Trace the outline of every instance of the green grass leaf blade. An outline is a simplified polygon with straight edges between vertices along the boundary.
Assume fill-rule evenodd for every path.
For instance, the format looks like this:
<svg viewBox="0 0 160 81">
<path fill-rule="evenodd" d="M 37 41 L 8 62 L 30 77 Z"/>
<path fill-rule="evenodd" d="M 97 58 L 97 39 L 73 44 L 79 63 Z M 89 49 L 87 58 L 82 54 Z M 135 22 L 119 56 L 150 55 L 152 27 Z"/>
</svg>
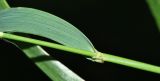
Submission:
<svg viewBox="0 0 160 81">
<path fill-rule="evenodd" d="M 57 60 L 50 56 L 49 55 L 48 53 L 39 46 L 34 46 L 36 45 L 22 43 L 10 41 L 15 45 L 22 50 L 25 54 L 26 55 L 31 59 L 34 61 L 38 68 L 39 67 L 51 80 L 56 81 L 84 81 L 83 79 L 69 69 L 64 65 Z M 0 0 L 0 11 L 6 9 L 10 8 L 6 1 L 7 0 Z M 39 57 L 43 56 L 44 57 L 53 58 L 51 59 L 43 59 L 41 58 L 42 61 L 38 61 L 33 58 Z M 43 61 L 44 60 L 46 61 Z"/>
<path fill-rule="evenodd" d="M 49 13 L 34 9 L 28 8 L 24 8 L 20 7 L 22 8 L 14 8 L 6 9 L 0 12 L 0 31 L 3 32 L 19 32 L 32 34 L 42 36 L 60 43 L 64 45 L 76 48 L 93 52 L 95 52 L 95 50 L 93 46 L 86 36 L 75 27 L 69 23 L 62 19 L 56 16 L 49 14 Z"/>
<path fill-rule="evenodd" d="M 147 2 L 149 6 L 154 17 L 158 26 L 160 32 L 160 0 L 147 0 Z"/>
<path fill-rule="evenodd" d="M 116 56 L 108 54 L 100 53 L 102 52 L 97 52 L 97 53 L 102 55 L 103 56 L 103 60 L 106 61 L 119 64 L 127 66 L 132 67 L 139 69 L 142 69 L 143 70 L 152 72 L 157 73 L 159 74 L 160 72 L 160 67 L 158 66 L 153 65 L 145 63 L 132 60 Z M 55 47 L 55 43 L 52 43 L 48 42 L 35 39 L 28 38 L 24 37 L 11 34 L 7 34 L 7 33 L 0 32 L 1 36 L 1 38 L 9 39 L 25 42 L 35 44 L 42 45 L 47 47 L 56 48 L 58 47 Z M 70 48 L 70 52 L 73 52 L 73 50 L 76 54 L 75 50 L 79 50 L 78 54 L 79 53 L 81 53 L 83 55 L 91 56 L 91 57 L 95 56 L 93 52 L 89 51 L 86 52 L 86 50 L 81 50 L 77 49 L 62 45 L 57 45 L 60 47 L 62 47 L 66 49 L 67 48 L 67 49 Z M 34 50 L 30 49 L 28 50 L 31 51 L 32 51 L 32 53 L 35 53 L 33 52 L 35 49 L 34 47 Z M 41 67 L 43 68 L 42 65 Z M 34 39 L 34 43 L 33 41 Z M 49 47 L 48 45 L 49 43 Z M 66 51 L 68 50 L 64 50 Z M 25 49 L 24 50 L 25 52 Z M 27 51 L 26 52 L 27 54 Z"/>
<path fill-rule="evenodd" d="M 0 0 L 0 10 L 1 10 L 9 8 L 9 6 L 6 1 L 7 0 Z"/>
<path fill-rule="evenodd" d="M 73 72 L 70 70 L 65 66 L 61 63 L 52 57 L 39 46 L 34 45 L 30 44 L 18 43 L 15 44 L 19 46 L 17 47 L 20 47 L 21 51 L 22 49 L 23 51 L 29 58 L 33 60 L 38 67 L 46 74 L 47 74 L 48 78 L 49 76 L 51 80 L 58 81 L 85 81 Z"/>
</svg>

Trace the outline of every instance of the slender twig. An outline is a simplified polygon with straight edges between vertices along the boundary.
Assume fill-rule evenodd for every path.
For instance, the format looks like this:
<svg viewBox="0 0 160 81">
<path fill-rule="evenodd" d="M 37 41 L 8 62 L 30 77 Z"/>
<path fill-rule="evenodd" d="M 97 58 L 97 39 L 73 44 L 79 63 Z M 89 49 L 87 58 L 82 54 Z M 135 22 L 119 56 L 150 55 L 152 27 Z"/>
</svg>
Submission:
<svg viewBox="0 0 160 81">
<path fill-rule="evenodd" d="M 30 38 L 20 36 L 6 33 L 1 32 L 0 34 L 0 38 L 9 39 L 23 42 L 35 44 L 48 47 L 61 50 L 71 52 L 74 54 L 78 54 L 83 55 L 88 57 L 92 57 L 91 58 L 96 56 L 97 55 L 93 52 L 88 51 L 74 48 L 62 45 L 61 45 L 54 43 L 44 41 Z M 104 61 L 110 62 L 118 64 L 127 66 L 143 70 L 148 71 L 155 73 L 156 73 L 160 74 L 160 67 L 158 66 L 153 65 L 137 61 L 132 60 L 125 58 L 117 56 L 116 56 L 109 54 L 97 52 L 100 53 L 102 56 L 103 57 L 98 59 L 102 59 Z"/>
</svg>

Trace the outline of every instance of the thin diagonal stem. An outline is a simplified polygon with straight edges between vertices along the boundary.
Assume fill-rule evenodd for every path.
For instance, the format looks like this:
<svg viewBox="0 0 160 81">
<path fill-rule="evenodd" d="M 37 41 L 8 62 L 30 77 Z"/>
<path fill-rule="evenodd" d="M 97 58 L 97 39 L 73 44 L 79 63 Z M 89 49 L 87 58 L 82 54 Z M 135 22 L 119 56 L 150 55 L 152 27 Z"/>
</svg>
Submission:
<svg viewBox="0 0 160 81">
<path fill-rule="evenodd" d="M 91 57 L 91 58 L 95 56 L 96 54 L 92 52 L 83 50 L 70 47 L 68 47 L 66 46 L 53 43 L 40 40 L 29 38 L 16 35 L 6 33 L 2 33 L 1 31 L 0 36 L 0 38 L 9 39 L 23 42 L 35 44 L 48 47 L 61 50 L 69 52 L 72 52 L 74 54 L 78 54 L 86 56 Z M 160 67 L 158 66 L 153 65 L 137 61 L 121 57 L 109 54 L 103 53 L 101 53 L 102 55 L 103 60 L 105 61 L 114 63 L 127 66 L 143 70 L 151 72 L 160 74 Z"/>
</svg>

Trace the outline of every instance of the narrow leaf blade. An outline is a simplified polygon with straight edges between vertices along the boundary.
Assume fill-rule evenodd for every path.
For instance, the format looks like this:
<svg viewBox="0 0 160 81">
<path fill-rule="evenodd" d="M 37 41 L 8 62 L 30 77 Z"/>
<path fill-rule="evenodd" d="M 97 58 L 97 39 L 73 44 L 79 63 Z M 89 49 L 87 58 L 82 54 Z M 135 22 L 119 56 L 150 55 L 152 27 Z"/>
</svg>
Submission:
<svg viewBox="0 0 160 81">
<path fill-rule="evenodd" d="M 49 14 L 49 13 L 34 9 L 28 8 L 9 8 L 11 9 L 7 9 L 0 12 L 0 31 L 5 32 L 19 32 L 32 34 L 42 36 L 60 43 L 64 45 L 80 49 L 94 52 L 95 50 L 93 46 L 86 36 L 76 28 L 72 25 L 64 20 L 56 16 Z"/>
<path fill-rule="evenodd" d="M 13 41 L 9 41 L 15 44 L 13 45 L 15 45 L 22 50 L 25 54 L 26 55 L 32 60 L 34 61 L 38 68 L 39 67 L 51 80 L 58 81 L 84 81 L 83 79 L 73 72 L 60 62 L 52 57 L 39 46 L 23 43 Z M 7 8 L 5 4 L 4 6 L 4 3 L 7 4 L 5 1 L 6 0 L 0 0 L 0 11 L 4 9 L 10 8 L 9 7 L 8 5 Z M 43 57 L 52 58 L 50 59 L 40 58 L 37 57 L 42 57 L 43 55 Z M 40 59 L 43 61 L 38 61 L 36 60 Z M 35 60 L 34 58 L 39 58 L 37 59 Z"/>
<path fill-rule="evenodd" d="M 48 75 L 48 78 L 49 76 L 51 80 L 58 81 L 85 81 L 76 74 L 70 70 L 60 62 L 55 59 L 52 57 L 39 46 L 34 45 L 30 44 L 18 43 L 16 41 L 16 47 L 18 44 L 18 46 L 29 58 L 33 60 L 38 67 L 46 74 Z"/>
<path fill-rule="evenodd" d="M 149 6 L 154 17 L 158 26 L 160 32 L 160 0 L 147 0 L 147 2 Z"/>
</svg>

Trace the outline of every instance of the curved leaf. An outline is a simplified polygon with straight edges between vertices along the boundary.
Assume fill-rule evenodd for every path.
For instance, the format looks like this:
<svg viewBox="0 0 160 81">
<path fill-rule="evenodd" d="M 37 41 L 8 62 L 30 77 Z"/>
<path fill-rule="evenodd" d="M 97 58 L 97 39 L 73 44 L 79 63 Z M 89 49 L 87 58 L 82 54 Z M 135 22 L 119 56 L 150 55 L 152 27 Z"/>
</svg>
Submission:
<svg viewBox="0 0 160 81">
<path fill-rule="evenodd" d="M 24 55 L 26 55 L 35 62 L 38 67 L 46 74 L 48 75 L 48 78 L 49 76 L 51 80 L 58 81 L 85 81 L 69 69 L 64 65 L 57 60 L 56 60 L 52 57 L 39 46 L 32 45 L 30 44 L 22 43 L 11 41 L 12 42 L 26 54 Z M 1 26 L 0 25 L 0 30 L 3 31 L 8 31 L 8 29 L 10 30 L 10 28 L 6 28 L 5 26 L 5 28 Z M 2 10 L 7 8 L 5 7 L 5 5 L 4 8 L 2 9 L 0 9 L 0 11 L 4 11 Z M 1 4 L 3 4 L 3 2 L 1 3 L 0 4 L 0 8 L 2 6 L 4 6 L 2 5 Z M 15 32 L 15 31 L 9 31 L 11 32 Z M 0 22 L 1 24 L 2 26 L 2 22 Z M 2 27 L 3 29 L 3 30 L 1 29 Z M 16 31 L 16 33 L 17 32 L 19 31 Z M 9 27 L 8 25 L 7 27 Z M 7 20 L 6 21 L 7 23 Z"/>
<path fill-rule="evenodd" d="M 76 28 L 72 25 L 64 20 L 59 18 L 59 17 L 49 14 L 49 13 L 34 9 L 30 8 L 24 8 L 21 7 L 17 8 L 13 8 L 2 10 L 0 13 L 0 31 L 5 32 L 19 32 L 32 34 L 37 35 L 48 38 L 55 41 L 67 46 L 68 46 L 80 49 L 94 52 L 95 50 L 93 46 L 86 36 Z"/>
<path fill-rule="evenodd" d="M 78 76 L 78 75 L 73 72 L 60 62 L 52 57 L 39 46 L 34 45 L 30 44 L 18 43 L 18 42 L 16 43 L 20 49 L 22 49 L 25 54 L 36 63 L 36 64 L 44 73 L 48 75 L 48 78 L 49 76 L 51 80 L 58 81 L 84 81 L 83 79 Z"/>
</svg>

